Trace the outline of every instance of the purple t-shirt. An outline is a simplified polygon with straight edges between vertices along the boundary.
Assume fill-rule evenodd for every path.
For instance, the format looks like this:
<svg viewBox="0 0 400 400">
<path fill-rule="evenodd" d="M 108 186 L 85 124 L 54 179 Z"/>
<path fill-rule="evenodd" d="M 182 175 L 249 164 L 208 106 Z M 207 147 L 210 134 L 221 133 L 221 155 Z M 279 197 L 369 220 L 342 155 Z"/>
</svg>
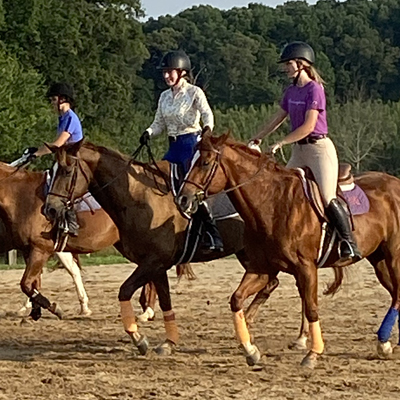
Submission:
<svg viewBox="0 0 400 400">
<path fill-rule="evenodd" d="M 306 112 L 309 110 L 318 110 L 319 112 L 316 124 L 313 132 L 309 135 L 310 137 L 317 136 L 328 133 L 326 114 L 326 99 L 324 89 L 322 85 L 315 81 L 311 81 L 302 87 L 294 85 L 289 86 L 285 92 L 281 104 L 282 109 L 288 113 L 291 121 L 292 131 L 304 124 Z"/>
</svg>

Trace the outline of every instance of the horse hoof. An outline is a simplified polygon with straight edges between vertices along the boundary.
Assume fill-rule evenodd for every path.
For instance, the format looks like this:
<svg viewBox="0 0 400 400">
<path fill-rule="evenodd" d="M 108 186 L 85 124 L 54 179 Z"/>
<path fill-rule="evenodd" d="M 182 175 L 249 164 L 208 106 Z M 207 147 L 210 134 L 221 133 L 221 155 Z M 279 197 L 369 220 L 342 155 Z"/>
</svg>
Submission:
<svg viewBox="0 0 400 400">
<path fill-rule="evenodd" d="M 291 350 L 307 350 L 307 338 L 305 337 L 300 337 L 302 338 L 298 338 L 289 344 L 288 347 Z"/>
<path fill-rule="evenodd" d="M 83 307 L 80 312 L 79 315 L 84 317 L 88 317 L 92 315 L 92 311 L 88 308 L 87 307 Z"/>
<path fill-rule="evenodd" d="M 33 320 L 29 316 L 27 317 L 22 318 L 20 322 L 20 326 L 23 327 L 32 326 L 33 324 Z"/>
<path fill-rule="evenodd" d="M 251 345 L 251 349 L 247 349 L 243 347 L 244 352 L 246 357 L 246 361 L 249 366 L 255 366 L 259 362 L 261 358 L 261 354 L 259 350 L 256 345 Z"/>
<path fill-rule="evenodd" d="M 317 364 L 317 361 L 320 355 L 320 354 L 317 353 L 311 350 L 307 353 L 307 354 L 303 359 L 300 365 L 303 367 L 309 368 L 310 369 L 314 369 Z"/>
<path fill-rule="evenodd" d="M 63 312 L 61 308 L 56 303 L 52 303 L 52 304 L 49 309 L 49 311 L 53 313 L 55 315 L 61 320 L 63 319 Z"/>
<path fill-rule="evenodd" d="M 141 355 L 145 356 L 148 350 L 149 344 L 147 337 L 143 335 L 137 333 L 131 336 L 131 337 L 134 344 L 137 348 L 140 354 Z"/>
<path fill-rule="evenodd" d="M 154 351 L 157 355 L 162 356 L 167 356 L 171 355 L 175 347 L 175 344 L 169 340 L 167 340 L 155 348 L 154 347 Z"/>
<path fill-rule="evenodd" d="M 393 349 L 390 342 L 391 341 L 383 342 L 378 341 L 377 344 L 377 353 L 379 358 L 384 359 L 389 359 L 391 356 L 393 352 Z"/>
</svg>

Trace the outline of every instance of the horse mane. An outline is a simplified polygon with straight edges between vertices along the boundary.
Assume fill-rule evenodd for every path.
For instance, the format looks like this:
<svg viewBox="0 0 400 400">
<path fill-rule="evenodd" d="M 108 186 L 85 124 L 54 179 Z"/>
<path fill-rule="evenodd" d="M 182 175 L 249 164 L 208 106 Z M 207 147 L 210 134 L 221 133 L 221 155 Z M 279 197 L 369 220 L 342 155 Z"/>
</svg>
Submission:
<svg viewBox="0 0 400 400">
<path fill-rule="evenodd" d="M 286 173 L 291 173 L 291 171 L 283 165 L 279 164 L 271 155 L 263 152 L 261 153 L 258 151 L 250 148 L 244 143 L 236 140 L 232 138 L 228 137 L 224 143 L 224 144 L 237 151 L 243 155 L 254 157 L 254 156 L 261 160 L 266 169 L 277 172 Z"/>
<path fill-rule="evenodd" d="M 85 141 L 82 146 L 82 147 L 99 153 L 105 156 L 114 158 L 123 162 L 128 162 L 130 158 L 126 155 L 116 150 L 112 149 L 99 145 L 97 145 L 91 142 Z"/>
</svg>

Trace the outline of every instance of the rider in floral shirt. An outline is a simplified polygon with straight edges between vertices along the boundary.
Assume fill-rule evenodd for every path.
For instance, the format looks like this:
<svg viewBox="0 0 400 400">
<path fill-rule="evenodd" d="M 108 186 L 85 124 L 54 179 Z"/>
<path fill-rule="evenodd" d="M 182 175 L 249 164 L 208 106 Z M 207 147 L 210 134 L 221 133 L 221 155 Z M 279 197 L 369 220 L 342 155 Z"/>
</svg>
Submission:
<svg viewBox="0 0 400 400">
<path fill-rule="evenodd" d="M 146 144 L 151 137 L 158 135 L 166 130 L 169 138 L 169 149 L 163 158 L 171 163 L 172 189 L 175 196 L 179 193 L 181 184 L 190 168 L 193 157 L 196 151 L 196 146 L 201 137 L 202 129 L 200 124 L 201 120 L 204 130 L 208 127 L 211 131 L 214 126 L 214 116 L 202 89 L 190 83 L 192 81 L 191 64 L 189 57 L 182 51 L 171 51 L 164 56 L 159 67 L 162 71 L 164 79 L 169 88 L 161 94 L 153 123 L 142 135 L 140 139 L 141 144 Z M 205 202 L 199 208 L 198 214 L 203 220 L 208 240 L 206 244 L 210 251 L 223 251 L 223 242 Z"/>
</svg>

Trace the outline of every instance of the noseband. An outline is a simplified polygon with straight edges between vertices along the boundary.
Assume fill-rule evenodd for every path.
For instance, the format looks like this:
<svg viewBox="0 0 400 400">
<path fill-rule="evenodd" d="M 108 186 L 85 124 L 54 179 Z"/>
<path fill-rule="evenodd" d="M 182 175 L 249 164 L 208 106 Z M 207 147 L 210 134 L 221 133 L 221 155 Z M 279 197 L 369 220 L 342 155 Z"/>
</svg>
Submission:
<svg viewBox="0 0 400 400">
<path fill-rule="evenodd" d="M 208 190 L 215 176 L 217 170 L 220 165 L 221 160 L 222 156 L 222 152 L 221 152 L 213 148 L 211 149 L 206 149 L 203 151 L 210 151 L 216 153 L 216 156 L 213 162 L 210 172 L 207 177 L 205 181 L 204 185 L 199 184 L 193 181 L 186 179 L 183 182 L 183 184 L 191 184 L 201 190 L 195 194 L 196 199 L 200 202 L 204 200 L 209 197 Z"/>
</svg>

